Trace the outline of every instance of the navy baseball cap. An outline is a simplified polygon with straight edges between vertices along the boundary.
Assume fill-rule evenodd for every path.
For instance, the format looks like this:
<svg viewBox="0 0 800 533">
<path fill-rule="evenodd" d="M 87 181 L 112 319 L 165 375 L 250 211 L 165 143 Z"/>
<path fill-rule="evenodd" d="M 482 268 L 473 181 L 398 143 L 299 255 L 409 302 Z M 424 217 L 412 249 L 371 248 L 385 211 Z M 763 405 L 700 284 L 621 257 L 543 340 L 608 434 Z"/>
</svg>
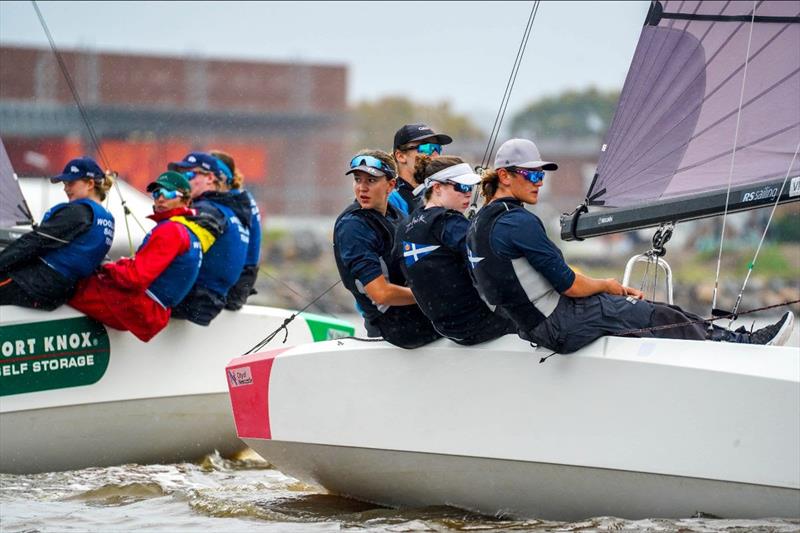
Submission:
<svg viewBox="0 0 800 533">
<path fill-rule="evenodd" d="M 230 182 L 233 178 L 233 174 L 225 163 L 209 154 L 204 152 L 190 152 L 182 161 L 169 163 L 168 170 L 182 170 L 194 168 L 201 168 L 212 173 L 218 178 Z"/>
<path fill-rule="evenodd" d="M 452 143 L 452 139 L 449 135 L 436 133 L 426 124 L 418 123 L 416 124 L 408 124 L 403 126 L 395 133 L 393 147 L 396 151 L 401 146 L 417 141 L 426 141 L 443 145 Z"/>
<path fill-rule="evenodd" d="M 65 166 L 61 174 L 50 178 L 51 183 L 66 182 L 87 178 L 99 181 L 105 179 L 105 174 L 98 164 L 91 158 L 85 156 L 71 160 Z"/>
</svg>

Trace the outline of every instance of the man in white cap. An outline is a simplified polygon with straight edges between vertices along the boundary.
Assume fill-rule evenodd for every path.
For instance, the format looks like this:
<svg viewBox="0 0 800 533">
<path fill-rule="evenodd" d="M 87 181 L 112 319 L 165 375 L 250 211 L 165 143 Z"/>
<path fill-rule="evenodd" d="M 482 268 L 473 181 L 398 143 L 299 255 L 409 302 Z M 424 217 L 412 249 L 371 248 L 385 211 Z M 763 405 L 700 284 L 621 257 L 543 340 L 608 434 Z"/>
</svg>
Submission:
<svg viewBox="0 0 800 533">
<path fill-rule="evenodd" d="M 536 204 L 546 171 L 556 170 L 559 166 L 543 159 L 534 142 L 524 139 L 512 139 L 500 146 L 495 161 L 495 170 L 484 175 L 482 183 L 483 192 L 489 203 L 481 209 L 471 223 L 467 238 L 468 251 L 478 291 L 486 302 L 497 307 L 515 322 L 522 338 L 560 353 L 572 353 L 602 336 L 665 325 L 674 327 L 637 333 L 632 336 L 724 341 L 757 344 L 779 344 L 791 329 L 792 316 L 785 316 L 778 322 L 754 332 L 732 331 L 715 326 L 710 334 L 700 318 L 677 307 L 643 300 L 642 291 L 621 285 L 615 278 L 595 279 L 573 271 L 566 263 L 560 250 L 547 236 L 544 226 L 537 216 L 524 208 L 522 204 Z"/>
</svg>

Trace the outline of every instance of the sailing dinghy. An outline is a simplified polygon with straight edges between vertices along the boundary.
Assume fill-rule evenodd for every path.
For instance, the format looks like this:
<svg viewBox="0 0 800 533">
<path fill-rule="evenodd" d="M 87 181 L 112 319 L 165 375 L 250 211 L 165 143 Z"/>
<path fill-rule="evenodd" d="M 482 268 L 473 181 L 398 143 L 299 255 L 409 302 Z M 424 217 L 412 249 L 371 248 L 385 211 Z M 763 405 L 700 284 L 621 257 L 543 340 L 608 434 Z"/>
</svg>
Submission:
<svg viewBox="0 0 800 533">
<path fill-rule="evenodd" d="M 147 344 L 128 333 L 110 329 L 66 305 L 50 312 L 11 306 L 0 306 L 0 473 L 34 473 L 130 463 L 162 463 L 196 459 L 215 450 L 227 455 L 243 447 L 234 430 L 223 370 L 230 351 L 244 353 L 293 314 L 288 310 L 248 305 L 238 312 L 223 311 L 207 328 L 176 319 Z M 20 224 L 29 223 L 28 210 L 4 147 L 0 144 L 0 183 L 4 189 L 0 221 L 6 239 L 18 237 Z M 288 342 L 300 344 L 350 335 L 355 331 L 349 323 L 326 317 L 303 313 L 287 327 Z"/>
<path fill-rule="evenodd" d="M 451 505 L 485 513 L 571 520 L 608 514 L 627 518 L 686 517 L 701 512 L 726 517 L 800 517 L 800 359 L 796 348 L 660 339 L 605 337 L 573 354 L 540 360 L 549 353 L 512 336 L 468 348 L 444 339 L 410 352 L 384 343 L 350 339 L 282 348 L 232 360 L 226 372 L 238 435 L 253 449 L 284 472 L 343 495 L 391 506 Z M 563 219 L 562 236 L 568 240 L 800 200 L 800 2 L 669 2 L 652 3 L 584 208 Z M 647 258 L 662 265 L 660 245 Z M 665 225 L 658 242 L 662 245 L 669 230 Z"/>
</svg>

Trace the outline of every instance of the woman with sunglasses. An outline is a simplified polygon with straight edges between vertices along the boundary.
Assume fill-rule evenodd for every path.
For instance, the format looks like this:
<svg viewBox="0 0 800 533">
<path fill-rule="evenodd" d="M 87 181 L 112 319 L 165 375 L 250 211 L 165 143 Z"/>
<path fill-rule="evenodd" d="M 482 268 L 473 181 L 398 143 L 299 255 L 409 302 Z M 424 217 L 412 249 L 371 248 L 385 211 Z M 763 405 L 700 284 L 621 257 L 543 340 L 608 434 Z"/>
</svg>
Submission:
<svg viewBox="0 0 800 533">
<path fill-rule="evenodd" d="M 472 282 L 469 259 L 466 252 L 466 238 L 469 222 L 463 214 L 470 203 L 473 188 L 481 180 L 460 157 L 444 156 L 438 158 L 418 157 L 415 178 L 421 183 L 416 192 L 424 196 L 425 203 L 424 210 L 417 212 L 399 225 L 396 241 L 402 246 L 404 259 L 401 266 L 419 306 L 438 332 L 459 344 L 472 345 L 491 340 L 516 331 L 515 325 L 503 316 L 493 313 L 481 299 Z"/>
<path fill-rule="evenodd" d="M 440 337 L 417 305 L 399 266 L 399 258 L 395 252 L 396 223 L 400 215 L 395 208 L 388 204 L 388 198 L 396 183 L 396 167 L 390 155 L 379 150 L 361 150 L 351 161 L 347 175 L 352 175 L 355 201 L 340 214 L 334 225 L 334 251 L 336 262 L 343 284 L 353 295 L 364 320 L 368 335 L 372 337 L 380 336 L 390 343 L 403 348 L 415 348 L 426 344 Z"/>
<path fill-rule="evenodd" d="M 754 332 L 732 331 L 716 326 L 709 332 L 702 319 L 675 306 L 643 300 L 642 291 L 621 285 L 615 278 L 597 279 L 574 272 L 566 263 L 561 252 L 547 236 L 544 226 L 538 217 L 524 208 L 523 204 L 537 204 L 545 170 L 557 170 L 556 163 L 542 161 L 535 143 L 524 139 L 513 139 L 500 146 L 495 161 L 496 171 L 486 172 L 482 182 L 483 194 L 490 200 L 472 220 L 467 237 L 468 252 L 474 265 L 473 273 L 479 293 L 486 302 L 499 308 L 516 323 L 519 335 L 524 339 L 560 353 L 574 352 L 602 336 L 666 325 L 674 327 L 637 333 L 633 336 L 723 341 L 756 344 L 771 344 L 791 332 L 793 317 L 789 312 L 776 323 Z"/>
<path fill-rule="evenodd" d="M 251 209 L 245 196 L 230 194 L 230 186 L 234 178 L 232 171 L 224 162 L 204 152 L 191 152 L 180 162 L 170 164 L 170 168 L 182 171 L 190 183 L 193 202 L 199 216 L 211 217 L 222 230 L 214 245 L 205 253 L 202 266 L 196 282 L 185 299 L 173 308 L 173 317 L 187 320 L 206 327 L 225 307 L 229 291 L 239 279 L 246 262 L 250 233 Z"/>
<path fill-rule="evenodd" d="M 184 175 L 168 170 L 147 186 L 154 199 L 153 214 L 148 217 L 158 223 L 147 235 L 133 258 L 125 258 L 103 265 L 98 273 L 81 282 L 69 304 L 89 316 L 113 328 L 132 333 L 146 343 L 168 324 L 172 308 L 186 296 L 198 276 L 204 251 L 214 243 L 214 234 L 194 219 L 195 211 L 188 207 L 191 201 L 190 186 Z"/>
<path fill-rule="evenodd" d="M 15 305 L 46 310 L 52 310 L 66 302 L 71 296 L 79 279 L 89 276 L 100 264 L 110 249 L 114 233 L 114 216 L 101 205 L 113 183 L 113 178 L 105 173 L 92 158 L 82 157 L 70 161 L 59 176 L 51 178 L 52 183 L 62 182 L 69 201 L 53 206 L 44 216 L 42 222 L 33 231 L 22 236 L 0 253 L 0 305 Z"/>
<path fill-rule="evenodd" d="M 443 146 L 452 143 L 452 138 L 445 134 L 436 133 L 428 126 L 424 124 L 408 124 L 401 127 L 395 134 L 393 144 L 393 157 L 398 170 L 398 175 L 396 188 L 389 197 L 389 203 L 405 216 L 409 215 L 421 207 L 420 198 L 413 194 L 414 189 L 421 184 L 415 180 L 416 164 L 417 158 L 421 156 L 432 158 L 438 157 L 442 152 Z"/>
</svg>

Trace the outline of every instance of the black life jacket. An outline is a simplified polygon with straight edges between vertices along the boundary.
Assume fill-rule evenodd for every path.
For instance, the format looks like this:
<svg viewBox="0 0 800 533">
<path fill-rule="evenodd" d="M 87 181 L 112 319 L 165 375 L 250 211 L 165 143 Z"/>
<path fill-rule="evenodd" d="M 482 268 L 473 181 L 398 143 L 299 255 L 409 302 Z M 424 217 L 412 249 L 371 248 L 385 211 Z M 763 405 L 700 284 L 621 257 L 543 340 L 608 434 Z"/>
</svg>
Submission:
<svg viewBox="0 0 800 533">
<path fill-rule="evenodd" d="M 367 331 L 371 336 L 379 335 L 392 344 L 404 348 L 415 348 L 429 343 L 441 337 L 417 305 L 393 306 L 377 305 L 369 298 L 362 283 L 356 279 L 343 263 L 336 240 L 336 227 L 342 218 L 348 215 L 360 216 L 382 240 L 383 248 L 379 254 L 383 274 L 389 283 L 405 286 L 406 280 L 399 266 L 399 251 L 394 247 L 395 239 L 396 223 L 402 215 L 392 205 L 388 205 L 386 217 L 374 210 L 362 209 L 356 201 L 339 215 L 334 226 L 334 252 L 337 266 L 344 285 L 353 295 L 364 318 Z"/>
<path fill-rule="evenodd" d="M 513 320 L 521 331 L 529 332 L 551 314 L 558 302 L 560 295 L 530 265 L 524 257 L 512 260 L 498 256 L 491 247 L 491 237 L 497 220 L 506 213 L 515 209 L 524 209 L 521 202 L 513 199 L 505 199 L 489 203 L 480 210 L 472 221 L 467 236 L 468 257 L 472 268 L 471 272 L 476 283 L 476 288 L 484 301 L 501 309 L 504 314 Z M 525 231 L 526 227 L 518 230 Z"/>
<path fill-rule="evenodd" d="M 435 207 L 418 211 L 398 227 L 397 240 L 403 251 L 402 269 L 419 306 L 440 333 L 456 341 L 474 337 L 492 318 L 493 313 L 481 299 L 473 284 L 464 255 L 466 251 L 455 251 L 444 244 L 443 235 L 449 221 L 455 221 L 454 217 L 464 217 L 460 212 L 439 207 Z"/>
<path fill-rule="evenodd" d="M 365 221 L 368 225 L 380 238 L 383 243 L 383 248 L 380 252 L 379 256 L 384 277 L 391 283 L 403 286 L 405 285 L 405 279 L 399 267 L 394 247 L 394 236 L 396 229 L 393 221 L 398 219 L 401 215 L 389 204 L 386 217 L 371 209 L 362 209 L 358 202 L 354 202 L 337 217 L 334 227 L 334 236 L 336 232 L 336 228 L 342 218 L 348 215 L 356 216 Z M 364 318 L 369 321 L 376 319 L 388 311 L 389 306 L 380 306 L 374 303 L 368 296 L 362 283 L 354 277 L 344 264 L 341 258 L 336 238 L 334 238 L 334 253 L 337 267 L 344 286 L 352 293 Z"/>
</svg>

